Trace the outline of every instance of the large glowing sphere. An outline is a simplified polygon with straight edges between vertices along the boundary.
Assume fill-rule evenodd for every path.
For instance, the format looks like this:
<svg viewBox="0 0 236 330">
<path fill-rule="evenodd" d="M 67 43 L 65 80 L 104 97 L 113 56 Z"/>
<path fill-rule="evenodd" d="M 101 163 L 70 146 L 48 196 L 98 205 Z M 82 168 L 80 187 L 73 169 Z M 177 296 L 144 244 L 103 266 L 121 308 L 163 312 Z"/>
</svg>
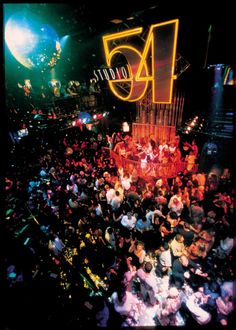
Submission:
<svg viewBox="0 0 236 330">
<path fill-rule="evenodd" d="M 5 39 L 8 47 L 15 58 L 18 61 L 24 66 L 29 69 L 37 69 L 43 71 L 50 69 L 55 65 L 60 56 L 61 49 L 57 34 L 53 28 L 47 25 L 39 23 L 31 18 L 26 17 L 23 13 L 18 13 L 11 16 L 8 20 L 5 27 Z"/>
</svg>

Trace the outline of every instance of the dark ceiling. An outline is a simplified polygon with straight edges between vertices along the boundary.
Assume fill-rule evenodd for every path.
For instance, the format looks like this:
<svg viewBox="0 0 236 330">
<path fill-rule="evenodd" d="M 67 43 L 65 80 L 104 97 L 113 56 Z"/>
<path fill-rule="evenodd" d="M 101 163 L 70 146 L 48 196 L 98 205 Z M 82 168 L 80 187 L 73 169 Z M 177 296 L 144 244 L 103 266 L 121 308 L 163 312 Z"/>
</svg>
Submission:
<svg viewBox="0 0 236 330">
<path fill-rule="evenodd" d="M 69 35 L 73 44 L 70 54 L 66 54 L 69 60 L 67 64 L 73 66 L 73 57 L 76 58 L 77 63 L 85 69 L 100 66 L 104 61 L 102 45 L 102 35 L 134 27 L 141 26 L 147 29 L 152 24 L 175 18 L 179 19 L 178 49 L 177 50 L 191 65 L 197 69 L 203 67 L 206 56 L 207 46 L 209 35 L 208 28 L 212 25 L 211 35 L 207 60 L 208 64 L 222 63 L 227 64 L 231 64 L 235 63 L 236 57 L 234 49 L 235 42 L 233 36 L 234 30 L 232 16 L 226 1 L 221 5 L 217 7 L 214 3 L 214 8 L 206 1 L 189 2 L 188 4 L 178 1 L 153 0 L 139 1 L 134 2 L 122 0 L 109 2 L 100 0 L 95 3 L 91 1 L 80 1 L 76 4 L 69 3 L 25 4 L 12 4 L 15 12 L 23 6 L 32 13 L 39 16 L 54 27 L 60 36 Z M 122 23 L 116 24 L 111 21 L 118 18 Z M 8 6 L 9 11 L 12 6 Z"/>
<path fill-rule="evenodd" d="M 230 7 L 227 6 L 227 1 L 218 6 L 215 4 L 211 6 L 208 1 L 204 1 L 190 2 L 187 4 L 182 1 L 149 0 L 145 1 L 129 1 L 119 0 L 108 3 L 105 1 L 100 1 L 96 3 L 88 1 L 81 1 L 77 4 L 52 4 L 42 5 L 42 10 L 44 9 L 53 13 L 53 17 L 56 26 L 61 33 L 69 34 L 79 42 L 84 43 L 91 41 L 96 41 L 95 39 L 108 32 L 114 32 L 132 27 L 141 26 L 148 28 L 149 25 L 171 19 L 175 18 L 179 18 L 180 22 L 178 45 L 178 51 L 191 62 L 203 61 L 207 44 L 209 26 L 212 25 L 211 38 L 209 48 L 209 61 L 213 63 L 223 63 L 235 61 L 233 30 L 233 21 L 231 18 Z M 111 21 L 117 18 L 123 22 L 117 25 Z M 134 19 L 129 20 L 130 16 Z"/>
</svg>

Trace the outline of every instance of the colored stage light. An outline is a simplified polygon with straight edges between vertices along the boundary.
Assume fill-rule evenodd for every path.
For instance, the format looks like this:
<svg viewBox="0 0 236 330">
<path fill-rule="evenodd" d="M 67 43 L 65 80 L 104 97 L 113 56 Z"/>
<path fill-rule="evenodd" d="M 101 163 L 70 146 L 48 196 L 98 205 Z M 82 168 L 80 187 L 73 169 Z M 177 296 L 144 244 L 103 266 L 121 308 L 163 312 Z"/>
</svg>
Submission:
<svg viewBox="0 0 236 330">
<path fill-rule="evenodd" d="M 25 240 L 24 245 L 27 245 L 30 239 L 29 237 Z"/>
<path fill-rule="evenodd" d="M 80 112 L 78 116 L 78 120 L 79 119 L 81 120 L 83 124 L 87 124 L 91 122 L 92 118 L 90 114 L 86 112 Z"/>
</svg>

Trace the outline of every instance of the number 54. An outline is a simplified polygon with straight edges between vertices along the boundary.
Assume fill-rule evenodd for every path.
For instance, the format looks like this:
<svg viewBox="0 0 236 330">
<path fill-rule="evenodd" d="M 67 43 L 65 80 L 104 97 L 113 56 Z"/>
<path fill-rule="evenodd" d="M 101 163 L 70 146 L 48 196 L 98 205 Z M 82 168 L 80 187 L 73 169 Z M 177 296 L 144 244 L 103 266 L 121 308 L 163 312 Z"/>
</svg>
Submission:
<svg viewBox="0 0 236 330">
<path fill-rule="evenodd" d="M 172 99 L 173 81 L 177 77 L 174 75 L 177 39 L 179 21 L 176 19 L 150 26 L 147 38 L 142 52 L 130 44 L 126 43 L 113 47 L 111 43 L 117 40 L 141 34 L 144 28 L 140 27 L 104 36 L 103 37 L 103 43 L 107 65 L 112 66 L 116 56 L 121 53 L 126 59 L 128 67 L 129 75 L 126 79 L 119 78 L 108 82 L 113 93 L 119 98 L 125 101 L 134 102 L 140 100 L 145 94 L 150 80 L 152 87 L 152 99 L 153 103 L 163 103 L 170 104 Z M 124 95 L 118 87 L 121 84 L 126 82 L 130 85 L 128 95 Z"/>
</svg>

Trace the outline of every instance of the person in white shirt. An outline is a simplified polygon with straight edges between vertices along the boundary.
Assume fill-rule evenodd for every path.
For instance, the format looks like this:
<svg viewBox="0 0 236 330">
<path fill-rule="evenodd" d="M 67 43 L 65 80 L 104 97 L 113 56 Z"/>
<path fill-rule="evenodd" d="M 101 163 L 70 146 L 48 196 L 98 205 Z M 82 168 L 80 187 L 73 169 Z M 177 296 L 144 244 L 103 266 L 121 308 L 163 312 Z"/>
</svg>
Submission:
<svg viewBox="0 0 236 330">
<path fill-rule="evenodd" d="M 158 260 L 159 261 L 157 265 L 156 271 L 157 275 L 162 277 L 164 275 L 162 274 L 170 273 L 172 265 L 172 260 L 171 251 L 168 243 L 166 242 L 164 242 L 159 251 Z"/>
<path fill-rule="evenodd" d="M 157 314 L 158 318 L 159 321 L 162 326 L 169 326 L 167 325 L 174 326 L 180 326 L 184 325 L 184 320 L 179 311 L 179 310 L 181 306 L 181 296 L 179 290 L 175 287 L 171 287 L 168 292 L 168 296 L 162 300 L 160 306 L 159 305 L 159 310 Z"/>
<path fill-rule="evenodd" d="M 232 250 L 235 246 L 236 240 L 234 236 L 234 234 L 233 232 L 225 235 L 226 236 L 225 238 L 220 240 L 220 244 L 218 248 L 217 247 L 218 252 L 222 252 L 226 256 L 230 254 Z"/>
<path fill-rule="evenodd" d="M 127 291 L 125 287 L 120 287 L 111 295 L 110 300 L 113 305 L 116 312 L 123 316 L 128 316 L 131 311 L 133 310 L 134 306 L 138 304 L 139 302 L 136 296 L 131 293 L 132 292 Z"/>
<path fill-rule="evenodd" d="M 219 297 L 216 299 L 217 311 L 217 319 L 223 327 L 228 325 L 228 316 L 234 309 L 233 303 L 232 301 L 232 297 L 226 295 L 225 297 Z"/>
<path fill-rule="evenodd" d="M 127 174 L 123 174 L 125 175 L 120 177 L 122 188 L 125 190 L 129 190 L 131 186 L 132 180 L 132 176 L 130 176 L 130 175 L 126 173 Z"/>
<path fill-rule="evenodd" d="M 71 183 L 71 181 L 68 181 L 68 184 L 66 186 L 66 190 L 71 192 L 76 195 L 78 195 L 78 187 L 76 183 Z"/>
<path fill-rule="evenodd" d="M 121 205 L 122 201 L 122 199 L 120 197 L 120 193 L 119 191 L 115 191 L 115 197 L 113 197 L 110 203 L 111 206 L 113 211 L 114 211 L 114 212 L 118 210 Z"/>
<path fill-rule="evenodd" d="M 159 160 L 161 160 L 164 154 L 165 149 L 166 150 L 169 150 L 169 148 L 166 142 L 166 141 L 163 140 L 161 144 L 160 144 L 158 148 L 159 148 Z"/>
<path fill-rule="evenodd" d="M 175 196 L 172 196 L 168 204 L 168 208 L 171 210 L 169 211 L 176 212 L 178 216 L 180 216 L 184 206 L 183 205 L 182 200 L 181 202 L 181 197 L 180 199 L 177 195 L 173 195 Z"/>
<path fill-rule="evenodd" d="M 186 301 L 186 307 L 187 307 L 198 324 L 203 325 L 204 325 L 210 322 L 211 320 L 211 314 L 202 308 L 201 306 L 207 303 L 209 296 L 205 295 L 202 289 L 200 287 L 198 291 L 193 293 Z"/>
<path fill-rule="evenodd" d="M 106 194 L 107 204 L 111 204 L 112 199 L 115 197 L 115 189 L 110 187 L 107 183 L 105 186 Z"/>
<path fill-rule="evenodd" d="M 169 148 L 170 154 L 174 154 L 176 150 L 177 147 L 173 141 L 172 140 L 169 146 Z"/>
<path fill-rule="evenodd" d="M 152 305 L 155 305 L 156 301 L 155 295 L 158 291 L 158 289 L 156 277 L 151 262 L 144 262 L 144 263 L 143 267 L 139 268 L 136 273 L 136 277 L 140 280 L 140 285 L 141 295 L 144 301 L 145 302 Z"/>
<path fill-rule="evenodd" d="M 170 244 L 170 248 L 172 253 L 174 257 L 179 257 L 183 254 L 185 249 L 184 242 L 184 237 L 182 235 L 178 234 L 177 234 Z"/>
<path fill-rule="evenodd" d="M 221 295 L 216 299 L 217 313 L 217 321 L 221 323 L 221 325 L 226 326 L 228 325 L 228 315 L 233 312 L 234 308 L 235 288 L 236 281 L 224 281 L 220 287 Z"/>
<path fill-rule="evenodd" d="M 117 179 L 116 183 L 115 181 L 115 185 L 114 187 L 115 191 L 118 191 L 120 195 L 119 196 L 122 202 L 123 202 L 124 198 L 124 189 L 122 187 L 121 182 Z"/>
<path fill-rule="evenodd" d="M 135 227 L 137 220 L 135 216 L 130 212 L 128 212 L 127 215 L 124 215 L 121 220 L 121 223 L 122 225 L 130 230 L 131 230 Z"/>
</svg>

